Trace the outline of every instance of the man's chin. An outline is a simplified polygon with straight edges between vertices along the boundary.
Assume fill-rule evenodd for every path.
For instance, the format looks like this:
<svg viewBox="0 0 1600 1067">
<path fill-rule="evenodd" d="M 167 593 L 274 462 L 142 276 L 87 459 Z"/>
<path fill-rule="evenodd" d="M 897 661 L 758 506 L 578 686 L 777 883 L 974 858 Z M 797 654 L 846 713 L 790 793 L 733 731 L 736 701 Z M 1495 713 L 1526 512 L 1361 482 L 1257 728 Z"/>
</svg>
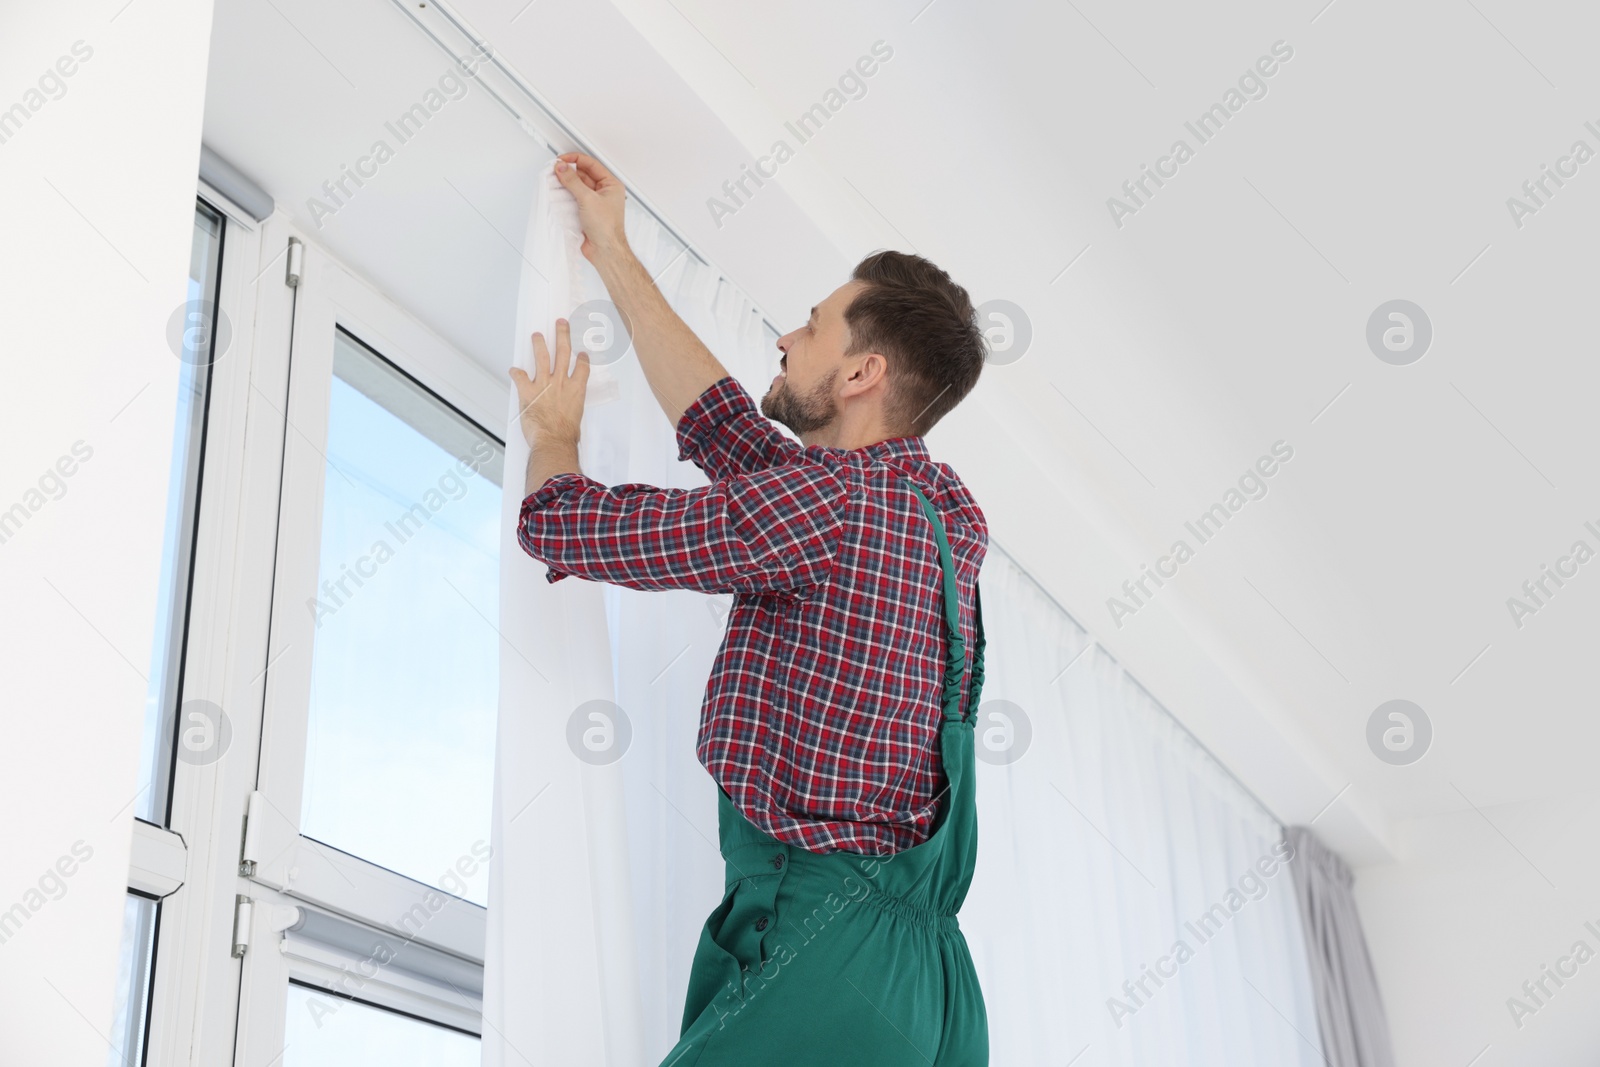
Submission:
<svg viewBox="0 0 1600 1067">
<path fill-rule="evenodd" d="M 769 387 L 758 408 L 764 416 L 789 430 L 798 437 L 826 426 L 832 418 L 817 418 L 807 409 L 807 405 L 797 401 L 785 378 L 781 378 Z"/>
<path fill-rule="evenodd" d="M 785 407 L 782 401 L 783 387 L 779 384 L 771 385 L 759 404 L 759 410 L 765 417 L 786 427 L 792 429 L 785 417 Z"/>
</svg>

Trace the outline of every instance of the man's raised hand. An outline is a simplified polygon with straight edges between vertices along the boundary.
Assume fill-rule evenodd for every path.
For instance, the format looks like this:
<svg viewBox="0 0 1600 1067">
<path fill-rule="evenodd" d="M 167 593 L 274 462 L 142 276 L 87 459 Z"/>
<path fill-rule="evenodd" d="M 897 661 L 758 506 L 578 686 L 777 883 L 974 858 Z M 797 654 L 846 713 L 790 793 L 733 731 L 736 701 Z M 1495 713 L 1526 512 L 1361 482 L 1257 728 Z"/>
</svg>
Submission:
<svg viewBox="0 0 1600 1067">
<path fill-rule="evenodd" d="M 583 153 L 569 152 L 556 157 L 555 172 L 558 179 L 575 198 L 585 239 L 580 249 L 586 258 L 598 266 L 602 258 L 628 249 L 625 231 L 625 190 L 621 182 L 597 160 Z"/>
<path fill-rule="evenodd" d="M 565 318 L 557 320 L 555 353 L 553 361 L 541 332 L 532 334 L 533 356 L 533 376 L 514 366 L 509 373 L 517 388 L 521 427 L 531 449 L 558 443 L 574 444 L 578 441 L 590 365 L 589 354 L 580 352 L 575 362 L 571 358 L 570 327 Z"/>
</svg>

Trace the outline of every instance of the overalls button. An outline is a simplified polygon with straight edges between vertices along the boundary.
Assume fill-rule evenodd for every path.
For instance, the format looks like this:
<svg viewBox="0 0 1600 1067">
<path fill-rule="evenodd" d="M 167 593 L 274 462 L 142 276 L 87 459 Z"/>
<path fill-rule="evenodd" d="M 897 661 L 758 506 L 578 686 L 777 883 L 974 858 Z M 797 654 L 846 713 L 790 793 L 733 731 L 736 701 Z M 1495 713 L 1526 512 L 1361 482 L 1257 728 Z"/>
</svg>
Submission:
<svg viewBox="0 0 1600 1067">
<path fill-rule="evenodd" d="M 759 918 L 755 924 L 755 929 L 758 931 L 764 931 L 768 925 L 768 918 L 764 916 Z"/>
<path fill-rule="evenodd" d="M 774 869 L 779 870 L 783 868 L 785 860 L 783 854 L 779 854 L 774 856 L 771 862 Z"/>
</svg>

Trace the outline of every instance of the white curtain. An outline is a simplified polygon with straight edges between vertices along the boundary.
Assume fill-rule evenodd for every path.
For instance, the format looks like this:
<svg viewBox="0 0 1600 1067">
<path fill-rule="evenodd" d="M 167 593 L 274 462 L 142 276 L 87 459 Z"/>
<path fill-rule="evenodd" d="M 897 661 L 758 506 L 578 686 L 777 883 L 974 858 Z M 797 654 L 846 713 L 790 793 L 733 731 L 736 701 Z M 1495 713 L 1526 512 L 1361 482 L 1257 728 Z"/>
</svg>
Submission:
<svg viewBox="0 0 1600 1067">
<path fill-rule="evenodd" d="M 716 789 L 693 755 L 699 706 L 729 599 L 686 593 L 638 593 L 570 578 L 553 584 L 515 540 L 528 449 L 515 422 L 515 392 L 510 393 L 501 544 L 501 675 L 484 1007 L 483 1061 L 486 1067 L 530 1063 L 649 1064 L 675 1042 L 688 966 L 700 925 L 723 892 L 716 846 Z M 676 437 L 631 355 L 592 369 L 580 443 L 582 471 L 607 484 L 634 482 L 685 487 L 705 482 L 697 467 L 677 461 Z M 630 244 L 671 303 L 722 362 L 747 383 L 760 380 L 763 364 L 775 370 L 775 338 L 750 302 L 630 200 L 626 222 Z M 513 360 L 527 368 L 534 329 L 553 343 L 555 319 L 607 293 L 580 251 L 575 205 L 546 166 L 530 212 Z M 568 719 L 579 706 L 599 699 L 621 709 L 613 737 L 632 736 L 621 758 L 610 764 L 580 760 L 568 743 Z"/>
<path fill-rule="evenodd" d="M 1317 1023 L 1292 875 L 1282 861 L 1282 829 L 1199 744 L 1003 552 L 992 545 L 982 579 L 989 654 L 977 741 L 1003 741 L 1004 714 L 1032 730 L 1028 746 L 1012 764 L 978 764 L 979 867 L 960 919 L 975 957 L 988 1007 L 994 1065 L 1062 1064 L 1263 1067 L 1321 1064 Z M 1180 963 L 1172 949 L 1181 939 L 1193 953 Z"/>
<path fill-rule="evenodd" d="M 996 546 L 983 577 L 989 651 L 980 745 L 1025 721 L 1032 738 L 1014 763 L 979 765 L 980 865 L 962 919 L 986 993 L 994 1064 L 1291 1065 L 1319 1063 L 1315 1012 L 1291 876 L 1274 857 L 1281 829 L 1217 763 Z M 483 1063 L 654 1064 L 677 1039 L 688 970 L 702 922 L 723 894 L 714 784 L 694 756 L 701 697 L 724 626 L 728 599 L 684 592 L 643 593 L 568 579 L 550 586 L 513 537 L 526 453 L 515 426 L 508 428 L 502 599 L 502 688 Z M 748 300 L 630 203 L 629 240 L 676 310 L 757 399 L 776 367 L 775 338 Z M 631 356 L 593 373 L 580 450 L 584 472 L 602 481 L 688 487 L 705 483 L 697 467 L 677 461 L 675 436 Z M 527 359 L 528 333 L 604 290 L 576 250 L 559 188 L 536 204 L 530 220 L 517 358 Z M 614 700 L 632 733 L 624 756 L 607 766 L 585 763 L 567 746 L 567 719 L 579 703 Z M 1193 956 L 1161 963 L 1180 939 Z M 1145 966 L 1173 972 L 1157 986 Z"/>
</svg>

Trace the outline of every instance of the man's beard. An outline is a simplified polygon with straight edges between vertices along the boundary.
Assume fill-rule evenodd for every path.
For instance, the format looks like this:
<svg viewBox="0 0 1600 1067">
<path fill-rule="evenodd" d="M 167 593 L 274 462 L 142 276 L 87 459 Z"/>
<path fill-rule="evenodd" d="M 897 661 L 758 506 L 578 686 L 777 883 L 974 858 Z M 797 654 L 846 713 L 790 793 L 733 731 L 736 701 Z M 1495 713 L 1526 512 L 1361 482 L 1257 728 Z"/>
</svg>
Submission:
<svg viewBox="0 0 1600 1067">
<path fill-rule="evenodd" d="M 806 394 L 798 394 L 790 388 L 786 377 L 770 388 L 759 405 L 762 414 L 785 426 L 799 436 L 827 427 L 837 418 L 838 410 L 832 394 L 839 370 L 835 369 Z"/>
</svg>

